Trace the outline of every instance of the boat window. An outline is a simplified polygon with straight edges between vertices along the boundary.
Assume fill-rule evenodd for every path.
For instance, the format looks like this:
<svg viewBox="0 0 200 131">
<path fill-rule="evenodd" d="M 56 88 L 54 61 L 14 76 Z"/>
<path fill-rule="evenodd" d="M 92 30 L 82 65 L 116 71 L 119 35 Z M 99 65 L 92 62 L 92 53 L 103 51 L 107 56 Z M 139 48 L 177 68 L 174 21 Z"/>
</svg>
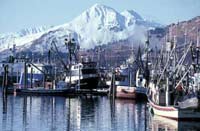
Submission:
<svg viewBox="0 0 200 131">
<path fill-rule="evenodd" d="M 82 73 L 85 74 L 96 74 L 97 72 L 97 70 L 95 69 L 82 69 Z"/>
</svg>

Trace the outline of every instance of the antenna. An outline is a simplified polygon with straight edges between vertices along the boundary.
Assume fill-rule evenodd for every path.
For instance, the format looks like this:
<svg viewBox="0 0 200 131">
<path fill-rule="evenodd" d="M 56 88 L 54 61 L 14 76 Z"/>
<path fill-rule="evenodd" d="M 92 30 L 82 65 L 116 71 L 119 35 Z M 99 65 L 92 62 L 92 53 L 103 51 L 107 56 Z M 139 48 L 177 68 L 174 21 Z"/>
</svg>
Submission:
<svg viewBox="0 0 200 131">
<path fill-rule="evenodd" d="M 198 27 L 197 29 L 197 47 L 199 47 L 200 46 L 199 43 L 199 33 L 200 31 Z"/>
</svg>

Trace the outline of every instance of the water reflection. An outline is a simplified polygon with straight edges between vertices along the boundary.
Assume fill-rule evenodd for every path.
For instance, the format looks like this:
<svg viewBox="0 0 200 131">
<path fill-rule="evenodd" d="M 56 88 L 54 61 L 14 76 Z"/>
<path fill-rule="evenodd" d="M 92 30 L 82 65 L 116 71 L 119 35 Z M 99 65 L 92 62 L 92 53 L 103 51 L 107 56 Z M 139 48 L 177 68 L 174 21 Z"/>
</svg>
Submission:
<svg viewBox="0 0 200 131">
<path fill-rule="evenodd" d="M 137 128 L 142 125 L 135 126 L 141 122 L 135 122 L 135 118 L 137 112 L 135 108 L 141 109 L 142 104 L 136 104 L 132 101 L 118 101 L 118 100 L 113 103 L 106 97 L 84 98 L 75 98 L 53 97 L 45 97 L 23 96 L 8 96 L 5 100 L 1 95 L 0 99 L 3 101 L 0 105 L 0 117 L 3 120 L 0 122 L 0 126 L 2 130 L 24 130 L 22 131 L 31 130 L 71 130 L 118 130 L 125 130 Z M 142 117 L 139 119 L 143 119 Z M 142 113 L 141 111 L 138 112 Z"/>
<path fill-rule="evenodd" d="M 0 106 L 0 130 L 5 131 L 5 130 L 14 131 L 34 131 L 38 130 L 47 131 L 97 131 L 121 131 L 132 130 L 136 131 L 157 130 L 170 130 L 185 129 L 185 127 L 181 129 L 181 126 L 187 126 L 187 124 L 177 125 L 179 126 L 169 125 L 168 127 L 168 122 L 159 118 L 150 116 L 147 110 L 146 103 L 136 102 L 132 100 L 116 100 L 114 101 L 110 100 L 106 97 L 93 97 L 89 98 L 85 97 L 71 98 L 60 97 L 36 96 L 11 96 L 3 97 L 1 93 L 0 97 L 1 101 Z M 195 124 L 189 129 L 192 129 L 197 125 Z M 174 122 L 171 123 L 174 124 Z"/>
<path fill-rule="evenodd" d="M 198 131 L 200 128 L 200 122 L 188 121 L 178 121 L 174 120 L 159 116 L 151 116 L 150 119 L 150 125 L 149 123 L 150 127 L 149 129 L 155 131 Z"/>
</svg>

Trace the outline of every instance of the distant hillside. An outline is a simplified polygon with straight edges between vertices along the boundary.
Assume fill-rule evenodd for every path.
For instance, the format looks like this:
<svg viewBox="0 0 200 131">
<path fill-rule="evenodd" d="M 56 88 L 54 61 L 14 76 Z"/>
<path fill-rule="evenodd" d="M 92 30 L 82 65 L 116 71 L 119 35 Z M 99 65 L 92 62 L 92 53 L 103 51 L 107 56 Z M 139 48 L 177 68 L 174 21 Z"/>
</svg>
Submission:
<svg viewBox="0 0 200 131">
<path fill-rule="evenodd" d="M 186 43 L 191 42 L 189 41 L 193 41 L 195 44 L 197 41 L 197 34 L 199 34 L 200 36 L 200 16 L 198 16 L 190 20 L 177 23 L 178 24 L 172 24 L 167 26 L 166 29 L 166 37 L 167 35 L 170 40 L 171 39 L 173 38 L 169 38 L 169 37 L 176 36 L 177 38 L 178 43 L 181 44 L 185 43 L 185 37 L 186 39 Z"/>
<path fill-rule="evenodd" d="M 173 41 L 175 37 L 178 45 L 183 44 L 188 44 L 191 42 L 193 42 L 195 45 L 197 42 L 197 33 L 199 36 L 199 44 L 200 42 L 200 16 L 198 16 L 196 17 L 191 19 L 191 20 L 179 22 L 175 24 L 175 23 L 170 24 L 163 28 L 160 27 L 158 28 L 153 29 L 149 31 L 150 39 L 150 44 L 153 48 L 155 46 L 160 47 L 166 43 L 166 39 L 168 41 Z"/>
</svg>

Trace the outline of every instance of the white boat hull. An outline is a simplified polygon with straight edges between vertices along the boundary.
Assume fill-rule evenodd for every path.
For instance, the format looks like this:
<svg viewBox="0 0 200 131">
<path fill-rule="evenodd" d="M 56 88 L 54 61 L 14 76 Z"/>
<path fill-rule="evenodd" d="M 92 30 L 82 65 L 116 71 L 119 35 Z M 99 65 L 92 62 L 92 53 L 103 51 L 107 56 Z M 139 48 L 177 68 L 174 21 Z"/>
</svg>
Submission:
<svg viewBox="0 0 200 131">
<path fill-rule="evenodd" d="M 200 112 L 199 110 L 191 109 L 182 109 L 176 108 L 172 106 L 163 106 L 157 105 L 150 100 L 149 99 L 149 104 L 154 114 L 160 116 L 173 119 L 178 120 L 200 120 Z"/>
<path fill-rule="evenodd" d="M 167 129 L 169 131 L 187 131 L 194 130 L 192 131 L 196 130 L 195 131 L 200 129 L 200 123 L 199 121 L 193 122 L 195 121 L 190 122 L 192 121 L 179 121 L 171 119 L 170 119 L 163 117 L 155 115 L 153 117 L 149 117 L 151 118 L 150 123 L 151 121 L 150 125 L 150 129 L 154 131 L 159 131 L 161 129 Z"/>
</svg>

